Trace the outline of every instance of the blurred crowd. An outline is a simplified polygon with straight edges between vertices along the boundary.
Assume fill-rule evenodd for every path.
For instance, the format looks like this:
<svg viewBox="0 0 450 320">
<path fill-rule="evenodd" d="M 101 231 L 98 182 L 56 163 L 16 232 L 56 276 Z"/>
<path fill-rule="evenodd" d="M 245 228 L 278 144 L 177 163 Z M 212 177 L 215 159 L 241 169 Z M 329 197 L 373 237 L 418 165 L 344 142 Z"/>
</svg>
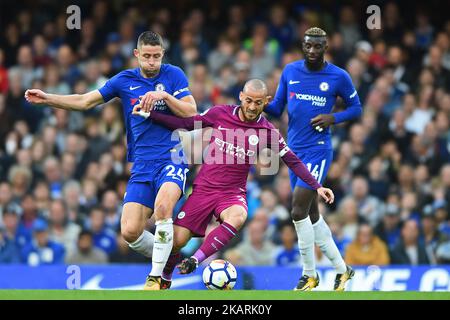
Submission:
<svg viewBox="0 0 450 320">
<path fill-rule="evenodd" d="M 265 80 L 273 97 L 283 66 L 302 57 L 300 47 L 303 31 L 312 26 L 322 27 L 329 35 L 329 49 L 325 59 L 349 71 L 364 109 L 361 119 L 333 127 L 334 160 L 324 184 L 335 192 L 336 200 L 333 205 L 320 204 L 320 211 L 330 226 L 335 240 L 347 263 L 354 265 L 421 264 L 450 263 L 450 21 L 447 17 L 436 19 L 440 11 L 409 4 L 412 15 L 402 15 L 404 8 L 393 2 L 383 2 L 381 29 L 367 30 L 365 8 L 362 2 L 340 5 L 327 1 L 317 1 L 312 5 L 298 5 L 290 1 L 275 3 L 256 1 L 249 3 L 211 1 L 202 9 L 181 1 L 154 6 L 147 1 L 85 1 L 82 11 L 81 30 L 69 30 L 66 26 L 67 12 L 63 2 L 28 3 L 20 8 L 1 3 L 0 48 L 0 263 L 23 263 L 31 265 L 67 263 L 144 263 L 148 260 L 129 249 L 120 234 L 121 205 L 131 165 L 126 162 L 126 147 L 121 102 L 116 100 L 82 113 L 29 105 L 24 98 L 24 91 L 31 87 L 58 94 L 84 93 L 102 86 L 110 77 L 124 69 L 138 67 L 132 52 L 141 31 L 152 30 L 161 34 L 165 41 L 165 62 L 180 66 L 188 76 L 191 91 L 201 112 L 216 104 L 238 104 L 238 94 L 246 80 L 256 77 Z M 238 265 L 300 265 L 296 234 L 290 219 L 291 193 L 287 168 L 283 164 L 276 176 L 261 175 L 261 166 L 256 164 L 248 179 L 249 218 L 238 237 L 219 255 Z M 271 119 L 285 136 L 288 121 L 286 112 L 281 119 Z M 193 239 L 182 251 L 189 256 L 201 244 L 201 239 Z M 317 249 L 317 265 L 330 265 Z M 190 170 L 188 186 L 196 175 L 197 167 Z M 345 107 L 338 101 L 336 110 Z M 210 229 L 218 222 L 211 221 Z"/>
</svg>

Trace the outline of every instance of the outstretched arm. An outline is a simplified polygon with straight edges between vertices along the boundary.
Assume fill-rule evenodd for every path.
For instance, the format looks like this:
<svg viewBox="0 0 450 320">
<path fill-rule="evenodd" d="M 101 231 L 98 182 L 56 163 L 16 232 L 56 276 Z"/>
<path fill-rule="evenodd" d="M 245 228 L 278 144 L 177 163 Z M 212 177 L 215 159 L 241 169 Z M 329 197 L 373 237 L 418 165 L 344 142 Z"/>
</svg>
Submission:
<svg viewBox="0 0 450 320">
<path fill-rule="evenodd" d="M 91 108 L 100 104 L 104 103 L 103 97 L 98 90 L 94 90 L 90 92 L 83 94 L 64 95 L 50 94 L 38 89 L 30 89 L 25 91 L 25 98 L 29 103 L 41 105 L 49 105 L 49 106 L 67 110 L 83 111 Z"/>
<path fill-rule="evenodd" d="M 172 130 L 181 129 L 192 130 L 197 128 L 196 123 L 201 128 L 213 126 L 214 122 L 214 116 L 217 112 L 216 107 L 213 107 L 206 112 L 189 117 L 183 118 L 176 116 L 168 115 L 160 112 L 152 111 L 148 113 L 142 110 L 140 103 L 133 108 L 132 114 L 141 116 L 145 118 L 149 117 L 153 120 L 157 122 L 162 124 L 168 128 Z"/>
</svg>

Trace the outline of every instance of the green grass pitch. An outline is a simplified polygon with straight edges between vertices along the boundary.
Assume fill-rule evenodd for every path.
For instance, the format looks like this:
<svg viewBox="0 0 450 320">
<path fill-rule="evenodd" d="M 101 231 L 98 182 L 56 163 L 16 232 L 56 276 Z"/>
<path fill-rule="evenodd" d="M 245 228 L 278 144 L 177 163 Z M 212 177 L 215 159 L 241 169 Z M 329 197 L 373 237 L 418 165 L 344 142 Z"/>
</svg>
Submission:
<svg viewBox="0 0 450 320">
<path fill-rule="evenodd" d="M 194 290 L 151 291 L 107 290 L 96 290 L 92 291 L 86 290 L 0 290 L 0 300 L 225 300 L 336 300 L 450 300 L 450 292 L 350 292 L 317 291 L 309 292 L 279 291 L 259 290 L 230 290 L 232 291 Z"/>
</svg>

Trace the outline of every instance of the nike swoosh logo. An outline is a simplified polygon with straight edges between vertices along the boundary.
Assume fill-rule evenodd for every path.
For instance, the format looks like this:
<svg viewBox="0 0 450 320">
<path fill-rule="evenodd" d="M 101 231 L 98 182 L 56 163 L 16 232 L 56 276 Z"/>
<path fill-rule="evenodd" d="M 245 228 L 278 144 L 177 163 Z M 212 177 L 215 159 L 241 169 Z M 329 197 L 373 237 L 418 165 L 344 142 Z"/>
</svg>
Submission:
<svg viewBox="0 0 450 320">
<path fill-rule="evenodd" d="M 133 87 L 131 85 L 129 89 L 132 90 L 134 90 L 139 88 L 142 86 L 139 86 Z"/>
<path fill-rule="evenodd" d="M 225 128 L 219 125 L 218 129 L 221 130 L 230 130 L 227 128 Z"/>
<path fill-rule="evenodd" d="M 224 245 L 224 243 L 223 243 L 216 237 L 214 237 L 214 240 L 218 242 L 222 245 Z"/>
<path fill-rule="evenodd" d="M 300 83 L 300 81 L 296 81 L 290 80 L 289 83 L 290 85 Z"/>
</svg>

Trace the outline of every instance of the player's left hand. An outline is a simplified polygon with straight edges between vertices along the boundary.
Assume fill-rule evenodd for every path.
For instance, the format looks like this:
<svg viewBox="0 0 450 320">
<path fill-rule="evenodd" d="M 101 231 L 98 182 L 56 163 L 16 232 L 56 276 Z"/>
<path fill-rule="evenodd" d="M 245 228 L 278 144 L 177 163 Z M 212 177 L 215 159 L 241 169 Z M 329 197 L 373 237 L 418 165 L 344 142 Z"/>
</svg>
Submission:
<svg viewBox="0 0 450 320">
<path fill-rule="evenodd" d="M 143 96 L 138 96 L 141 101 L 141 107 L 143 111 L 147 113 L 150 112 L 152 107 L 156 101 L 163 100 L 166 98 L 167 94 L 165 91 L 149 91 Z"/>
<path fill-rule="evenodd" d="M 319 195 L 324 199 L 326 203 L 331 204 L 334 202 L 334 194 L 332 190 L 328 188 L 320 187 L 322 188 L 320 188 L 316 190 Z"/>
<path fill-rule="evenodd" d="M 150 112 L 146 112 L 142 110 L 142 108 L 141 104 L 138 104 L 134 106 L 132 111 L 132 115 L 138 115 L 142 117 L 147 118 L 150 116 Z"/>
<path fill-rule="evenodd" d="M 310 122 L 314 129 L 320 132 L 321 132 L 326 128 L 333 124 L 335 121 L 334 116 L 331 114 L 321 114 L 317 116 L 313 118 L 312 118 Z"/>
</svg>

